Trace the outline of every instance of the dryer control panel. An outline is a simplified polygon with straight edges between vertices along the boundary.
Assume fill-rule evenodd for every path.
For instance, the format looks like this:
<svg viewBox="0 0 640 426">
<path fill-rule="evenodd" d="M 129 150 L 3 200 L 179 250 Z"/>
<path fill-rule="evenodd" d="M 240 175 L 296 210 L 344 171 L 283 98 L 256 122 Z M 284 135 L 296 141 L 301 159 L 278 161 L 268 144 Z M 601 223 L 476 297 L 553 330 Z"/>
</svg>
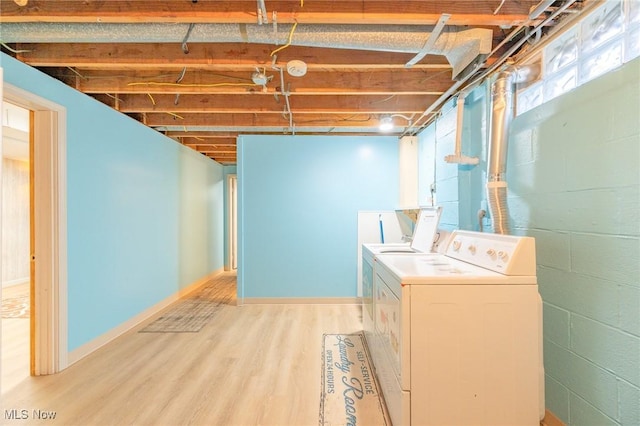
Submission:
<svg viewBox="0 0 640 426">
<path fill-rule="evenodd" d="M 535 239 L 532 237 L 515 236 L 456 230 L 452 234 L 445 255 L 475 265 L 507 275 L 515 275 L 536 276 Z"/>
</svg>

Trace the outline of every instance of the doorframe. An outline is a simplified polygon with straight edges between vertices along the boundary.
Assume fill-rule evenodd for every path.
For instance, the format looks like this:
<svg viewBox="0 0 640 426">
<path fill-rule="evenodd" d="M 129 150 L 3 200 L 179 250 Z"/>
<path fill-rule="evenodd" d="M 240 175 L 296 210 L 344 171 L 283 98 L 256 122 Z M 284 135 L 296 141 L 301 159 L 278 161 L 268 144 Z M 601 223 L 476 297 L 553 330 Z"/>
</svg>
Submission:
<svg viewBox="0 0 640 426">
<path fill-rule="evenodd" d="M 32 237 L 34 242 L 33 253 L 38 253 L 37 261 L 33 264 L 32 304 L 35 308 L 31 319 L 31 375 L 44 375 L 56 373 L 68 367 L 67 251 L 67 223 L 66 108 L 29 92 L 2 81 L 2 99 L 32 111 L 33 121 L 31 125 L 33 131 L 30 137 L 33 153 L 31 163 L 34 176 L 33 203 L 35 207 L 33 216 L 30 220 L 37 231 Z"/>
<path fill-rule="evenodd" d="M 227 174 L 227 221 L 228 225 L 227 234 L 227 251 L 228 255 L 227 270 L 237 270 L 238 249 L 237 230 L 238 219 L 237 214 L 237 174 Z"/>
</svg>

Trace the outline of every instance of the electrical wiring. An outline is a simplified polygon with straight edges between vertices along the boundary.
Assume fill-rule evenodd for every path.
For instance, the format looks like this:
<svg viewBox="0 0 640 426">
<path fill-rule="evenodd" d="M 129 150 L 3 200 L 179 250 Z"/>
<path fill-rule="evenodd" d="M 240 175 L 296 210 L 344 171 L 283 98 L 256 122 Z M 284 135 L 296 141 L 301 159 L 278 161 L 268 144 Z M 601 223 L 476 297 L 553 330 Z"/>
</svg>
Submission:
<svg viewBox="0 0 640 426">
<path fill-rule="evenodd" d="M 328 118 L 326 119 L 322 119 L 302 120 L 299 124 L 323 123 L 330 122 L 343 122 L 364 123 L 368 122 L 374 118 L 371 114 L 367 114 L 367 118 L 355 118 L 360 114 L 356 114 L 343 118 L 332 119 Z"/>
<path fill-rule="evenodd" d="M 132 82 L 127 84 L 127 86 L 143 86 L 141 85 L 154 86 L 185 87 L 211 87 L 234 86 L 256 86 L 256 83 L 221 83 L 199 84 L 180 83 L 160 82 L 149 81 L 147 82 Z"/>
<path fill-rule="evenodd" d="M 184 117 L 181 116 L 177 114 L 170 112 L 165 112 L 168 114 L 174 117 L 174 118 L 178 118 L 179 119 L 184 120 Z"/>
<path fill-rule="evenodd" d="M 188 54 L 189 52 L 188 45 L 187 43 L 191 33 L 195 25 L 196 24 L 191 23 L 188 28 L 187 32 L 182 42 L 181 47 L 184 54 Z"/>
<path fill-rule="evenodd" d="M 156 104 L 155 100 L 151 94 L 149 93 L 147 93 L 148 97 L 150 98 L 153 105 L 155 106 Z"/>
<path fill-rule="evenodd" d="M 12 48 L 6 44 L 4 43 L 0 43 L 1 46 L 13 53 L 17 53 L 15 54 L 22 53 L 28 53 L 33 51 L 31 50 L 17 50 Z"/>
<path fill-rule="evenodd" d="M 66 68 L 68 69 L 74 73 L 75 75 L 84 80 L 86 80 L 86 76 L 85 78 L 81 73 L 69 66 Z"/>
<path fill-rule="evenodd" d="M 393 94 L 383 99 L 378 100 L 376 101 L 372 101 L 371 104 L 377 104 L 386 102 L 396 97 L 397 95 L 398 94 Z"/>
<path fill-rule="evenodd" d="M 112 95 L 108 93 L 105 93 L 106 96 L 110 98 L 115 100 L 116 102 L 120 102 L 120 98 L 119 98 L 116 96 Z"/>
<path fill-rule="evenodd" d="M 271 52 L 270 56 L 273 56 L 278 52 L 290 46 L 292 41 L 293 35 L 298 23 L 296 22 L 295 22 L 292 27 L 289 34 L 288 40 L 286 44 L 276 49 Z"/>
<path fill-rule="evenodd" d="M 75 70 L 71 67 L 65 67 L 81 78 L 87 80 L 111 79 L 115 78 L 126 79 L 133 78 L 131 74 L 120 74 L 98 75 L 84 75 Z M 225 78 L 249 82 L 250 79 L 243 78 L 235 76 L 218 73 L 210 72 L 204 72 L 200 74 L 201 76 L 212 77 Z M 150 79 L 155 79 L 168 78 L 172 79 L 175 77 L 175 73 L 162 73 L 154 75 L 146 76 L 144 77 Z"/>
</svg>

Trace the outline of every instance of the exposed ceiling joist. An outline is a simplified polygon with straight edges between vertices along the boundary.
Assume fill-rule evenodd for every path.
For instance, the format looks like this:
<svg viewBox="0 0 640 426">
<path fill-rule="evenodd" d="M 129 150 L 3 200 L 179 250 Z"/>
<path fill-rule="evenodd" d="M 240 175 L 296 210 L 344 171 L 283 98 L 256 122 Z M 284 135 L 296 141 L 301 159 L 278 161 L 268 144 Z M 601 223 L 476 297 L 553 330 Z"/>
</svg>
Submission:
<svg viewBox="0 0 640 426">
<path fill-rule="evenodd" d="M 163 94 L 191 93 L 224 95 L 256 93 L 273 95 L 279 91 L 277 86 L 269 84 L 265 92 L 261 86 L 253 84 L 250 77 L 251 73 L 246 71 L 224 72 L 187 70 L 181 81 L 177 83 L 180 72 L 153 71 L 97 70 L 56 68 L 46 71 L 51 75 L 66 82 L 82 92 L 94 94 L 105 93 L 134 94 L 138 93 Z M 330 72 L 320 71 L 308 71 L 304 78 L 291 78 L 287 80 L 288 85 L 287 89 L 291 94 L 306 95 L 441 95 L 451 84 L 451 69 L 447 67 L 443 69 L 399 70 L 372 69 L 368 70 L 346 70 Z M 265 71 L 268 76 L 278 77 L 276 70 Z"/>
<path fill-rule="evenodd" d="M 116 99 L 112 97 L 97 98 L 123 112 L 129 113 L 140 112 L 154 112 L 171 111 L 177 113 L 244 113 L 249 106 L 254 114 L 281 114 L 286 102 L 280 97 L 260 95 L 254 95 L 250 97 L 233 95 L 209 95 L 189 94 L 181 95 L 177 100 L 174 95 L 166 94 L 147 95 L 143 94 L 119 94 Z M 417 114 L 422 112 L 425 103 L 436 101 L 438 96 L 434 95 L 415 96 L 411 95 L 361 95 L 357 96 L 349 95 L 322 96 L 310 95 L 291 95 L 290 102 L 297 114 L 314 114 L 320 112 L 349 113 L 388 113 Z"/>
<path fill-rule="evenodd" d="M 433 0 L 425 1 L 349 0 L 336 1 L 264 0 L 267 24 L 257 25 L 256 0 L 100 0 L 29 0 L 24 7 L 11 0 L 0 0 L 0 30 L 3 51 L 30 65 L 223 164 L 235 164 L 237 136 L 244 134 L 379 135 L 378 122 L 386 114 L 395 120 L 392 136 L 418 129 L 438 113 L 434 106 L 453 95 L 467 78 L 494 64 L 548 15 L 545 11 L 565 1 L 533 0 Z M 302 61 L 305 70 L 297 74 L 286 71 L 290 61 Z M 531 10 L 540 9 L 542 14 L 529 21 Z M 443 13 L 449 17 L 434 30 Z M 580 9 L 580 0 L 571 9 Z"/>
<path fill-rule="evenodd" d="M 459 0 L 401 1 L 373 0 L 309 1 L 304 4 L 298 0 L 266 1 L 268 15 L 276 11 L 278 23 L 320 24 L 324 23 L 347 24 L 370 24 L 435 25 L 443 11 L 451 15 L 449 25 L 484 26 L 513 26 L 527 21 L 532 1 L 510 1 L 505 3 L 498 14 L 494 14 L 498 1 L 479 1 Z M 183 0 L 143 1 L 122 0 L 93 2 L 73 0 L 31 0 L 26 7 L 20 7 L 11 0 L 2 0 L 2 21 L 8 22 L 138 23 L 143 22 L 170 23 L 241 23 L 252 24 L 257 22 L 256 0 L 216 1 L 187 1 Z"/>
<path fill-rule="evenodd" d="M 196 70 L 239 71 L 252 71 L 257 67 L 271 69 L 274 64 L 271 54 L 274 46 L 259 44 L 229 43 L 190 43 L 188 55 L 182 52 L 180 43 L 138 43 L 132 42 L 119 44 L 97 43 L 73 43 L 73 49 L 66 43 L 17 43 L 18 59 L 34 66 L 47 67 L 71 66 L 88 69 L 163 70 L 180 70 L 185 67 Z M 288 61 L 295 59 L 305 61 L 310 71 L 368 70 L 375 69 L 404 69 L 404 64 L 414 56 L 410 53 L 381 52 L 313 47 L 291 46 L 277 54 L 276 65 L 285 66 Z M 450 69 L 451 67 L 443 56 L 432 56 L 427 63 L 415 64 L 414 69 Z"/>
</svg>

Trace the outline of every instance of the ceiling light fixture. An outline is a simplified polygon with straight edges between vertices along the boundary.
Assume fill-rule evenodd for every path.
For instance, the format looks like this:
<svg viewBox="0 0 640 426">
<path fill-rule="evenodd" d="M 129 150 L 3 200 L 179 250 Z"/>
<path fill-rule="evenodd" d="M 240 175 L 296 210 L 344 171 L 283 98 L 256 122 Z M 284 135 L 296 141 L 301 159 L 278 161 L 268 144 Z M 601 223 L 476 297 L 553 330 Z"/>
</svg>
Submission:
<svg viewBox="0 0 640 426">
<path fill-rule="evenodd" d="M 391 115 L 384 115 L 380 117 L 379 122 L 379 131 L 382 132 L 387 133 L 392 131 L 394 127 L 393 119 Z"/>
<path fill-rule="evenodd" d="M 19 6 L 26 6 L 28 2 L 28 0 L 14 0 L 15 3 Z"/>
<path fill-rule="evenodd" d="M 395 117 L 400 117 L 407 120 L 407 127 L 412 126 L 413 116 L 409 117 L 398 113 L 395 114 L 385 114 L 380 116 L 379 123 L 379 131 L 384 133 L 388 133 L 392 131 L 395 127 L 393 119 Z"/>
</svg>

